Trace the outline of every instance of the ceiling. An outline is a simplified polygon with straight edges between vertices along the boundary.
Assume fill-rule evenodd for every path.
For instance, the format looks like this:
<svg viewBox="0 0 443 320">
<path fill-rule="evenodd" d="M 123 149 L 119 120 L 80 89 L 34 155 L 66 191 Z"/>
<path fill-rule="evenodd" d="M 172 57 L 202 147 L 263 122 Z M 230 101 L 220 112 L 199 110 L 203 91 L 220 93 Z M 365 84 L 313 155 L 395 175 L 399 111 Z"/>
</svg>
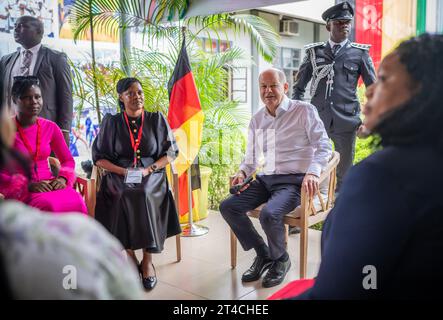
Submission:
<svg viewBox="0 0 443 320">
<path fill-rule="evenodd" d="M 306 1 L 304 0 L 190 0 L 190 6 L 186 15 L 186 17 L 190 17 L 200 15 L 207 15 L 220 13 L 225 12 L 230 12 L 250 9 L 274 5 L 280 4 L 284 3 Z"/>
</svg>

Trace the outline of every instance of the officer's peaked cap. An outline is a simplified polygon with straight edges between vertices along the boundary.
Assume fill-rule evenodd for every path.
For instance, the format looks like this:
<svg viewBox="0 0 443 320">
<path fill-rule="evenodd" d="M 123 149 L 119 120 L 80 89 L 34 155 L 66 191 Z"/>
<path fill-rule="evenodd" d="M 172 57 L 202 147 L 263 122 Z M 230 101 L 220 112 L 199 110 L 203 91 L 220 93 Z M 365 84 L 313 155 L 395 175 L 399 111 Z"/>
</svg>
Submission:
<svg viewBox="0 0 443 320">
<path fill-rule="evenodd" d="M 354 11 L 351 5 L 348 1 L 344 1 L 329 8 L 325 11 L 324 11 L 322 15 L 322 19 L 327 22 L 331 20 L 352 20 L 354 16 Z"/>
</svg>

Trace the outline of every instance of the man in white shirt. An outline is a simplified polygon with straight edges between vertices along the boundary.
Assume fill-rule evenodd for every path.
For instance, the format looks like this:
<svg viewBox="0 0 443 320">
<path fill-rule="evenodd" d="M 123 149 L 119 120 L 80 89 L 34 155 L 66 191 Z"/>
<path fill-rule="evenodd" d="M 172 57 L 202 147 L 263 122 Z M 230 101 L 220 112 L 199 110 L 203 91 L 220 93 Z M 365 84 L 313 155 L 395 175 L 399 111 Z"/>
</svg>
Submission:
<svg viewBox="0 0 443 320">
<path fill-rule="evenodd" d="M 323 125 L 314 106 L 306 102 L 291 100 L 286 96 L 288 85 L 284 73 L 277 69 L 268 69 L 260 74 L 259 81 L 261 99 L 266 105 L 252 117 L 248 131 L 248 144 L 245 158 L 233 181 L 233 185 L 240 184 L 258 168 L 260 157 L 264 158 L 263 170 L 256 179 L 242 188 L 239 193 L 228 198 L 221 203 L 220 212 L 235 234 L 245 250 L 255 249 L 257 255 L 252 266 L 243 274 L 242 281 L 246 282 L 258 280 L 265 271 L 269 269 L 262 283 L 263 287 L 270 287 L 280 284 L 284 279 L 291 265 L 285 244 L 285 230 L 283 222 L 284 215 L 295 209 L 300 203 L 301 187 L 305 188 L 311 196 L 318 190 L 318 182 L 321 171 L 327 164 L 332 152 L 332 147 Z M 264 203 L 267 204 L 261 209 L 260 222 L 267 237 L 268 246 L 257 232 L 246 213 Z"/>
</svg>

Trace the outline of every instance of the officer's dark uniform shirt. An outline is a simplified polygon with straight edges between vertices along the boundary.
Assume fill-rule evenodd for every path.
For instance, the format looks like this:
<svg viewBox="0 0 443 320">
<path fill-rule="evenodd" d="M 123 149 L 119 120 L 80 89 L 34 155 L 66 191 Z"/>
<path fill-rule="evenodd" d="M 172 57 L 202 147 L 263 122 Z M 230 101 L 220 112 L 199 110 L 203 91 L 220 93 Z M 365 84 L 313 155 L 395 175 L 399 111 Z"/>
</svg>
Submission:
<svg viewBox="0 0 443 320">
<path fill-rule="evenodd" d="M 369 54 L 370 45 L 359 44 L 348 41 L 343 48 L 339 49 L 338 53 L 334 57 L 329 41 L 312 44 L 305 46 L 306 51 L 306 55 L 297 75 L 293 90 L 293 99 L 302 100 L 308 83 L 312 78 L 312 84 L 315 84 L 315 78 L 319 78 L 316 90 L 312 95 L 311 103 L 316 107 L 328 133 L 351 132 L 355 131 L 361 123 L 360 116 L 360 107 L 357 95 L 357 86 L 360 75 L 362 77 L 366 88 L 376 80 L 375 72 L 372 60 Z M 314 71 L 314 66 L 319 73 L 317 77 Z M 325 72 L 332 68 L 333 73 Z"/>
</svg>

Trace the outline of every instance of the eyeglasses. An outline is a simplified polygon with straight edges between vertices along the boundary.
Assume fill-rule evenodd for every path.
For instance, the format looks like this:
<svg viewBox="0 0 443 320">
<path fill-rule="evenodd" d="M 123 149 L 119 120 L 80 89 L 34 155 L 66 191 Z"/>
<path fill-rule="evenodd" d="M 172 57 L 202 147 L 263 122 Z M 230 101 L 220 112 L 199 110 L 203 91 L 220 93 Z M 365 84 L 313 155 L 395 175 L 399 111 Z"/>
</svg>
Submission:
<svg viewBox="0 0 443 320">
<path fill-rule="evenodd" d="M 39 85 L 39 80 L 37 76 L 15 76 L 13 79 L 13 81 L 14 83 L 20 81 L 28 81 L 34 84 Z"/>
</svg>

